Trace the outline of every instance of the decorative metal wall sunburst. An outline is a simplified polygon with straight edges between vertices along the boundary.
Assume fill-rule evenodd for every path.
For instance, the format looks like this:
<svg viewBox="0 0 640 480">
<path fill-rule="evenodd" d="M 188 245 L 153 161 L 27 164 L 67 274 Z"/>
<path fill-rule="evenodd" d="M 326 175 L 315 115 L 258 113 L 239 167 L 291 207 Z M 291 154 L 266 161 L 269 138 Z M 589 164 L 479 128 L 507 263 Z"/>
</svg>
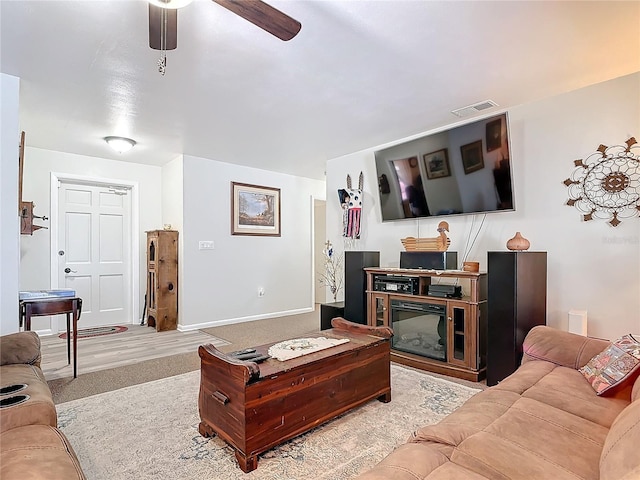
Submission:
<svg viewBox="0 0 640 480">
<path fill-rule="evenodd" d="M 585 159 L 574 160 L 575 169 L 570 178 L 566 179 L 563 183 L 568 187 L 569 199 L 566 204 L 570 206 L 574 206 L 583 214 L 583 221 L 589 221 L 595 218 L 609 219 L 609 223 L 615 227 L 620 224 L 623 218 L 629 218 L 640 215 L 640 146 L 633 137 L 626 141 L 626 145 L 606 146 L 601 144 L 595 152 Z"/>
</svg>

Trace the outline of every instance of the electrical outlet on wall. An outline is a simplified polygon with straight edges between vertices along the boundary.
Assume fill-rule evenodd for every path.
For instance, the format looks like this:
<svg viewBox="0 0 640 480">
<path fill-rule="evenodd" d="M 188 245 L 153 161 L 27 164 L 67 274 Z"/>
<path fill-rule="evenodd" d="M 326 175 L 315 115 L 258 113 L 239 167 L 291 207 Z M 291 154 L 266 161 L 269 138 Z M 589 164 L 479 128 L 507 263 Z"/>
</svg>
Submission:
<svg viewBox="0 0 640 480">
<path fill-rule="evenodd" d="M 259 297 L 263 297 L 265 294 L 264 288 L 263 287 L 259 287 L 258 291 L 258 295 Z"/>
</svg>

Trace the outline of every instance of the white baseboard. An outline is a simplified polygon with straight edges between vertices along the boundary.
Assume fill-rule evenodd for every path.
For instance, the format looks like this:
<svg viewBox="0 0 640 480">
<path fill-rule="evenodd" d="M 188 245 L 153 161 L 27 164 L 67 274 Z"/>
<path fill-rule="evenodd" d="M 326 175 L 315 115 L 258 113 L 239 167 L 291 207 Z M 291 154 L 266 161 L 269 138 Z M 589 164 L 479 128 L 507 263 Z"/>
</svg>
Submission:
<svg viewBox="0 0 640 480">
<path fill-rule="evenodd" d="M 313 312 L 315 308 L 309 307 L 299 309 L 280 312 L 275 312 L 264 314 L 242 317 L 212 321 L 203 323 L 187 325 L 178 324 L 177 330 L 183 332 L 208 328 L 225 325 L 261 320 L 271 318 L 295 315 Z"/>
</svg>

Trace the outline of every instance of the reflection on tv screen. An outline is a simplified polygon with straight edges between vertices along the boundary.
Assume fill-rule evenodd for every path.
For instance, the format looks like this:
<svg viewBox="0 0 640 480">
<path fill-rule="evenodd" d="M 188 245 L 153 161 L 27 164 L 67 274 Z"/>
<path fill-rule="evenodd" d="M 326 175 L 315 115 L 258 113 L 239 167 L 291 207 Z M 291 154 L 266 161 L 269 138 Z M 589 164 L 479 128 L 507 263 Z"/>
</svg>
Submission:
<svg viewBox="0 0 640 480">
<path fill-rule="evenodd" d="M 446 215 L 482 213 L 509 210 L 514 210 L 512 186 L 511 161 L 509 150 L 509 131 L 507 113 L 497 115 L 454 127 L 385 149 L 375 152 L 375 158 L 378 180 L 380 206 L 383 221 Z"/>
</svg>

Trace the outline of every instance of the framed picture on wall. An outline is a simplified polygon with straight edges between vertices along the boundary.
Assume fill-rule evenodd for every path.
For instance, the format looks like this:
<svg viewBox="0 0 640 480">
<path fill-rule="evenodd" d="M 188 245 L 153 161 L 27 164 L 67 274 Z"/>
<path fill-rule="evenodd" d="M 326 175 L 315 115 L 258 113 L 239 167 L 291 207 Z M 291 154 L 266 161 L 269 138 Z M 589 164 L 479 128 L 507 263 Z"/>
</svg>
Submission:
<svg viewBox="0 0 640 480">
<path fill-rule="evenodd" d="M 501 117 L 486 124 L 486 138 L 487 152 L 490 152 L 499 148 L 502 146 L 502 122 Z"/>
<path fill-rule="evenodd" d="M 482 141 L 479 140 L 460 147 L 461 151 L 462 161 L 465 173 L 468 174 L 484 168 Z"/>
<path fill-rule="evenodd" d="M 280 213 L 281 209 L 280 190 L 281 189 L 235 182 L 231 182 L 231 217 L 232 226 L 231 231 L 232 235 L 277 236 L 281 236 L 281 222 Z"/>
<path fill-rule="evenodd" d="M 451 175 L 448 157 L 448 151 L 446 148 L 423 155 L 423 160 L 428 179 L 444 178 Z"/>
</svg>

